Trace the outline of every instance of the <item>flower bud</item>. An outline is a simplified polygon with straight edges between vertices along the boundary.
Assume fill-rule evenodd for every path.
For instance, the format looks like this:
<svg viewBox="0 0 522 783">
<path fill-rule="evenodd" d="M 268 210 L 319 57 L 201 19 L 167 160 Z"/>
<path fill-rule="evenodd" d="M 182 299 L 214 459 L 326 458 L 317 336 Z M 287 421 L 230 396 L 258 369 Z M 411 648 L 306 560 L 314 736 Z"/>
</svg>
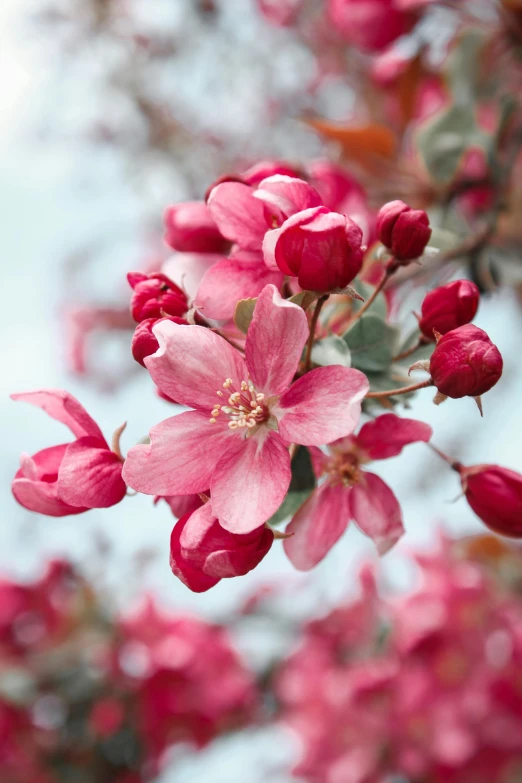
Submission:
<svg viewBox="0 0 522 783">
<path fill-rule="evenodd" d="M 166 243 L 175 250 L 182 252 L 211 253 L 220 253 L 227 250 L 229 243 L 221 234 L 209 211 L 207 205 L 203 202 L 186 202 L 173 205 L 166 208 L 164 215 L 165 232 L 164 237 Z"/>
<path fill-rule="evenodd" d="M 503 361 L 500 352 L 484 331 L 471 324 L 454 329 L 440 338 L 430 360 L 430 371 L 433 382 L 440 393 L 452 398 L 460 398 L 466 396 L 478 397 L 488 391 L 495 385 L 502 375 Z"/>
<path fill-rule="evenodd" d="M 419 327 L 423 335 L 430 340 L 434 340 L 434 330 L 442 335 L 463 325 L 470 323 L 476 314 L 480 297 L 479 289 L 473 282 L 466 280 L 458 280 L 433 290 L 426 295 L 422 304 L 421 312 L 422 316 L 419 322 Z"/>
<path fill-rule="evenodd" d="M 459 467 L 463 489 L 467 500 L 473 511 L 491 530 L 502 535 L 515 538 L 522 538 L 522 475 L 511 470 L 495 465 L 478 465 L 467 468 Z"/>
<path fill-rule="evenodd" d="M 179 324 L 187 324 L 188 322 L 182 318 L 173 316 L 166 318 L 149 318 L 142 321 L 136 326 L 131 343 L 131 351 L 134 359 L 144 367 L 144 359 L 148 356 L 153 354 L 158 350 L 159 344 L 152 330 L 155 324 L 165 320 L 169 320 Z"/>
<path fill-rule="evenodd" d="M 208 590 L 222 578 L 228 578 L 245 575 L 258 565 L 271 548 L 274 538 L 273 531 L 263 525 L 245 534 L 234 534 L 222 528 L 213 512 L 210 500 L 199 509 L 181 518 L 173 528 L 170 545 L 170 564 L 175 575 L 194 592 L 202 592 Z"/>
<path fill-rule="evenodd" d="M 326 292 L 344 288 L 351 282 L 361 269 L 363 256 L 362 245 L 362 230 L 354 221 L 343 215 L 330 211 L 325 207 L 321 206 L 303 210 L 286 219 L 281 228 L 267 233 L 263 247 L 266 262 L 269 266 L 272 258 L 283 273 L 296 277 L 302 289 L 322 292 Z"/>
<path fill-rule="evenodd" d="M 132 316 L 138 323 L 146 319 L 154 318 L 156 319 L 167 316 L 183 317 L 188 309 L 188 302 L 185 293 L 165 275 L 158 273 L 147 275 L 136 273 L 129 273 L 127 279 L 134 291 L 131 301 L 130 306 Z"/>
<path fill-rule="evenodd" d="M 397 261 L 408 262 L 421 256 L 431 236 L 431 231 L 428 215 L 422 210 L 414 210 L 402 201 L 397 200 L 385 204 L 378 213 L 376 226 L 378 238 L 384 246 L 388 248 Z"/>
</svg>

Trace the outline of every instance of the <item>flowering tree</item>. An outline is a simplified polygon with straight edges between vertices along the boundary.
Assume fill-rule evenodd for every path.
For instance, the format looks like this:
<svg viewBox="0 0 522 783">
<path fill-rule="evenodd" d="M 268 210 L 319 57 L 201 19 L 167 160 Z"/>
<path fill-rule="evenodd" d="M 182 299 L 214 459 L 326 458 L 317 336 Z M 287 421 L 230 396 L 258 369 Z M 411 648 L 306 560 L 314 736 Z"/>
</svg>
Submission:
<svg viewBox="0 0 522 783">
<path fill-rule="evenodd" d="M 243 575 L 255 567 L 279 539 L 295 568 L 310 570 L 328 553 L 352 520 L 384 555 L 405 532 L 399 502 L 391 488 L 365 467 L 371 461 L 396 456 L 410 443 L 425 442 L 458 473 L 469 505 L 488 527 L 507 536 L 521 536 L 522 476 L 495 465 L 463 466 L 431 444 L 431 427 L 401 414 L 413 394 L 432 394 L 451 416 L 471 396 L 482 414 L 482 397 L 501 379 L 504 360 L 486 333 L 472 323 L 482 294 L 510 279 L 489 263 L 489 253 L 503 251 L 503 265 L 522 240 L 516 220 L 522 123 L 516 56 L 520 54 L 520 10 L 516 2 L 482 3 L 333 0 L 328 3 L 258 3 L 268 21 L 287 26 L 312 54 L 320 76 L 304 92 L 315 97 L 337 73 L 356 94 L 357 118 L 341 124 L 310 113 L 305 122 L 337 149 L 337 160 L 264 160 L 211 182 L 204 199 L 174 204 L 165 208 L 165 242 L 175 253 L 151 272 L 129 272 L 130 317 L 118 311 L 118 325 L 133 323 L 132 357 L 147 370 L 163 400 L 190 408 L 154 426 L 148 439 L 122 453 L 118 426 L 109 445 L 95 421 L 68 392 L 50 389 L 12 395 L 39 407 L 70 429 L 76 440 L 24 456 L 13 483 L 13 495 L 26 509 L 56 517 L 122 503 L 129 489 L 166 500 L 177 518 L 169 545 L 172 570 L 192 591 L 207 591 L 221 579 Z M 407 324 L 406 294 L 414 287 L 425 293 L 413 332 Z M 442 13 L 449 22 L 443 53 L 437 52 L 426 31 L 437 32 Z M 105 3 L 99 20 L 112 18 L 112 2 Z M 200 13 L 217 14 L 213 4 L 201 4 Z M 343 57 L 354 69 L 345 74 Z"/>
</svg>

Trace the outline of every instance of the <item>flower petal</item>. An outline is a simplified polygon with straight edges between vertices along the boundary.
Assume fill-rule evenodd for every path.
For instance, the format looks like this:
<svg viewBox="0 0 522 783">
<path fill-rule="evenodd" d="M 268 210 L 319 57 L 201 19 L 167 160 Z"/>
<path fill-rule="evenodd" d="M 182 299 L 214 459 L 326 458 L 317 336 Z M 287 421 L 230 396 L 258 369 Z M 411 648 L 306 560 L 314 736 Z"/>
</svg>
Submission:
<svg viewBox="0 0 522 783">
<path fill-rule="evenodd" d="M 22 467 L 17 471 L 12 486 L 13 495 L 19 504 L 31 511 L 51 516 L 58 517 L 81 513 L 88 510 L 84 507 L 73 507 L 65 503 L 58 497 L 56 483 L 57 473 L 65 452 L 70 444 L 62 444 L 42 450 L 31 457 L 22 454 Z"/>
<path fill-rule="evenodd" d="M 306 571 L 311 569 L 321 561 L 346 530 L 350 519 L 350 498 L 351 488 L 345 487 L 340 484 L 333 486 L 328 483 L 324 483 L 314 491 L 297 512 L 287 527 L 285 533 L 293 535 L 285 540 L 283 545 L 288 558 L 298 570 Z"/>
<path fill-rule="evenodd" d="M 278 287 L 283 283 L 283 274 L 278 270 L 269 270 L 260 255 L 260 262 L 244 261 L 226 259 L 219 262 L 208 270 L 200 284 L 196 298 L 195 304 L 207 318 L 219 320 L 232 319 L 238 300 L 256 297 L 268 283 Z"/>
<path fill-rule="evenodd" d="M 234 443 L 220 459 L 212 476 L 211 493 L 213 509 L 223 528 L 234 533 L 248 533 L 263 524 L 279 507 L 287 492 L 291 478 L 290 457 L 288 451 L 277 434 L 262 427 L 253 437 L 235 439 Z"/>
<path fill-rule="evenodd" d="M 361 410 L 361 402 L 370 387 L 365 375 L 357 370 L 334 365 L 313 370 L 296 381 L 282 396 L 277 407 L 272 411 L 278 420 L 280 434 L 285 440 L 303 445 L 323 445 L 350 434 L 358 424 Z"/>
<path fill-rule="evenodd" d="M 295 213 L 310 208 L 322 205 L 322 200 L 319 194 L 310 184 L 303 180 L 285 175 L 273 175 L 260 182 L 257 189 L 253 194 L 254 198 L 261 200 L 271 211 L 274 207 L 282 218 L 281 222 Z"/>
<path fill-rule="evenodd" d="M 130 449 L 123 469 L 123 477 L 128 486 L 144 494 L 159 495 L 184 495 L 202 492 L 209 489 L 212 473 L 221 456 L 232 444 L 237 435 L 222 423 L 210 424 L 207 414 L 197 411 L 190 411 L 169 418 L 155 426 L 150 433 L 151 445 L 139 445 Z"/>
<path fill-rule="evenodd" d="M 205 592 L 217 584 L 220 580 L 219 578 L 211 577 L 204 573 L 200 569 L 192 567 L 189 562 L 185 559 L 181 551 L 180 538 L 184 531 L 185 527 L 191 518 L 192 514 L 187 514 L 178 521 L 174 526 L 171 534 L 170 545 L 170 566 L 174 574 L 191 590 L 198 593 Z"/>
<path fill-rule="evenodd" d="M 218 261 L 224 259 L 224 256 L 212 254 L 207 255 L 196 253 L 176 253 L 167 259 L 164 263 L 161 270 L 171 281 L 184 291 L 190 301 L 194 299 L 201 281 L 208 270 Z"/>
<path fill-rule="evenodd" d="M 208 329 L 200 326 L 189 326 L 176 324 L 165 319 L 152 328 L 159 343 L 158 351 L 144 360 L 153 380 L 162 392 L 177 402 L 191 407 L 204 409 L 210 412 L 218 401 L 217 390 L 223 391 L 223 383 L 230 376 L 236 389 L 240 388 L 241 381 L 247 379 L 247 371 L 245 363 L 239 352 L 224 339 Z"/>
<path fill-rule="evenodd" d="M 371 472 L 364 472 L 364 483 L 357 484 L 352 488 L 351 499 L 351 514 L 357 525 L 363 533 L 373 539 L 379 554 L 383 555 L 392 548 L 404 532 L 401 508 L 393 492 L 381 478 Z"/>
<path fill-rule="evenodd" d="M 414 419 L 404 418 L 392 413 L 388 413 L 378 416 L 375 420 L 365 423 L 356 437 L 357 446 L 363 450 L 371 460 L 390 458 L 400 454 L 405 445 L 417 442 L 429 442 L 433 431 L 429 425 Z"/>
<path fill-rule="evenodd" d="M 241 183 L 229 181 L 219 184 L 212 189 L 207 203 L 213 218 L 223 236 L 245 249 L 260 249 L 264 235 L 268 227 L 265 218 L 265 208 L 262 202 L 253 197 L 253 189 L 249 186 Z"/>
<path fill-rule="evenodd" d="M 107 444 L 99 427 L 75 397 L 66 391 L 57 389 L 45 389 L 32 392 L 12 394 L 10 398 L 16 401 L 24 401 L 42 409 L 50 416 L 66 425 L 77 438 L 89 435 L 96 437 L 105 444 Z"/>
<path fill-rule="evenodd" d="M 258 297 L 253 316 L 247 335 L 245 354 L 250 377 L 257 389 L 268 397 L 282 393 L 290 384 L 295 373 L 305 344 L 308 338 L 309 330 L 306 316 L 302 308 L 282 298 L 274 285 L 267 285 Z"/>
<path fill-rule="evenodd" d="M 101 447 L 99 439 L 88 436 L 79 439 L 69 445 L 65 452 L 58 471 L 57 492 L 59 496 L 64 502 L 73 506 L 84 506 L 88 508 L 105 508 L 119 503 L 126 494 L 126 485 L 122 478 L 122 462 L 118 456 L 107 448 Z"/>
</svg>

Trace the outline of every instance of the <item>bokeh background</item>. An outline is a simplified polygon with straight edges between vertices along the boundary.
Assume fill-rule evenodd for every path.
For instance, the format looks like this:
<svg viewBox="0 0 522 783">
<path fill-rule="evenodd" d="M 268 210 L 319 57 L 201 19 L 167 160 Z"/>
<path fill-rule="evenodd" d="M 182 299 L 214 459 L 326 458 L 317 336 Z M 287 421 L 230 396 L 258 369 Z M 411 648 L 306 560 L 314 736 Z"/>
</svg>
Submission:
<svg viewBox="0 0 522 783">
<path fill-rule="evenodd" d="M 129 294 L 124 274 L 169 254 L 161 239 L 163 208 L 169 203 L 201 196 L 216 176 L 265 158 L 287 158 L 295 162 L 340 154 L 303 120 L 312 114 L 342 123 L 352 117 L 357 101 L 351 81 L 336 65 L 326 77 L 309 43 L 292 29 L 270 25 L 253 0 L 155 0 L 106 3 L 100 0 L 3 0 L 0 9 L 1 48 L 0 201 L 2 248 L 2 360 L 0 414 L 2 419 L 0 569 L 6 577 L 32 578 L 49 555 L 70 557 L 122 607 L 147 589 L 165 604 L 215 619 L 223 618 L 260 584 L 296 582 L 300 587 L 295 614 L 303 616 L 328 606 L 355 587 L 355 575 L 362 559 L 376 560 L 372 543 L 353 528 L 310 575 L 297 575 L 277 545 L 255 571 L 240 580 L 224 580 L 207 594 L 193 595 L 172 575 L 168 561 L 168 544 L 173 518 L 166 504 L 155 507 L 147 496 L 131 497 L 114 508 L 63 519 L 42 518 L 16 505 L 9 490 L 21 451 L 34 452 L 62 438 L 61 426 L 36 409 L 9 401 L 9 393 L 45 387 L 66 388 L 76 395 L 108 435 L 125 420 L 124 450 L 139 439 L 171 409 L 154 395 L 148 375 L 132 361 L 129 350 L 130 332 L 118 328 L 89 337 L 85 372 L 75 372 L 71 360 L 71 311 L 92 305 L 125 308 Z M 416 395 L 408 414 L 433 425 L 436 445 L 466 463 L 495 462 L 522 472 L 522 374 L 519 369 L 522 320 L 516 289 L 507 286 L 483 298 L 475 324 L 485 329 L 504 355 L 504 380 L 486 396 L 482 421 L 472 401 L 450 401 L 436 408 L 429 393 Z M 459 535 L 484 529 L 463 500 L 456 477 L 421 443 L 399 457 L 377 465 L 376 471 L 392 485 L 402 505 L 407 535 L 383 561 L 383 583 L 402 589 L 410 584 L 413 571 L 407 555 L 415 545 L 431 546 L 440 527 Z M 248 762 L 248 781 L 282 780 L 289 749 L 273 728 L 218 742 L 198 758 L 183 758 L 164 777 L 165 783 L 204 779 L 210 770 L 216 782 L 245 781 L 244 766 Z M 424 33 L 442 53 L 454 27 L 453 10 L 441 7 L 424 24 Z M 261 658 L 278 642 L 260 628 L 237 635 L 244 654 Z"/>
</svg>

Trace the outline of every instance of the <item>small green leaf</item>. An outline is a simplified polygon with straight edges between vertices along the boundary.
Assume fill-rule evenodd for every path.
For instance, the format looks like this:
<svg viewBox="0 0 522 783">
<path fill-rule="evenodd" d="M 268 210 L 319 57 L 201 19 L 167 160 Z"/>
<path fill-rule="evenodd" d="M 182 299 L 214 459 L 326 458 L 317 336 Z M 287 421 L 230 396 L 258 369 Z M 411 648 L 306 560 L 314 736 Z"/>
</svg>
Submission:
<svg viewBox="0 0 522 783">
<path fill-rule="evenodd" d="M 314 364 L 321 366 L 340 365 L 346 367 L 351 367 L 351 358 L 349 349 L 345 341 L 337 335 L 332 335 L 316 342 L 313 347 L 311 357 Z"/>
<path fill-rule="evenodd" d="M 246 334 L 250 325 L 257 300 L 256 298 L 241 299 L 237 303 L 234 314 L 234 322 L 237 328 L 242 332 Z"/>
<path fill-rule="evenodd" d="M 267 524 L 273 526 L 277 525 L 293 516 L 300 507 L 307 499 L 310 495 L 312 490 L 307 489 L 294 492 L 289 492 L 286 496 L 282 504 L 272 517 L 268 520 Z"/>
<path fill-rule="evenodd" d="M 398 340 L 399 330 L 374 314 L 369 313 L 364 315 L 350 327 L 343 337 L 350 350 L 352 366 L 364 372 L 381 372 L 390 366 L 393 358 Z"/>
<path fill-rule="evenodd" d="M 380 293 L 370 307 L 368 312 L 375 315 L 385 320 L 387 313 L 387 303 L 384 294 Z M 376 287 L 356 279 L 353 284 L 354 289 L 362 296 L 365 301 L 369 299 Z M 358 300 L 354 299 L 352 301 L 352 310 L 355 314 L 361 308 L 364 303 Z"/>
</svg>

